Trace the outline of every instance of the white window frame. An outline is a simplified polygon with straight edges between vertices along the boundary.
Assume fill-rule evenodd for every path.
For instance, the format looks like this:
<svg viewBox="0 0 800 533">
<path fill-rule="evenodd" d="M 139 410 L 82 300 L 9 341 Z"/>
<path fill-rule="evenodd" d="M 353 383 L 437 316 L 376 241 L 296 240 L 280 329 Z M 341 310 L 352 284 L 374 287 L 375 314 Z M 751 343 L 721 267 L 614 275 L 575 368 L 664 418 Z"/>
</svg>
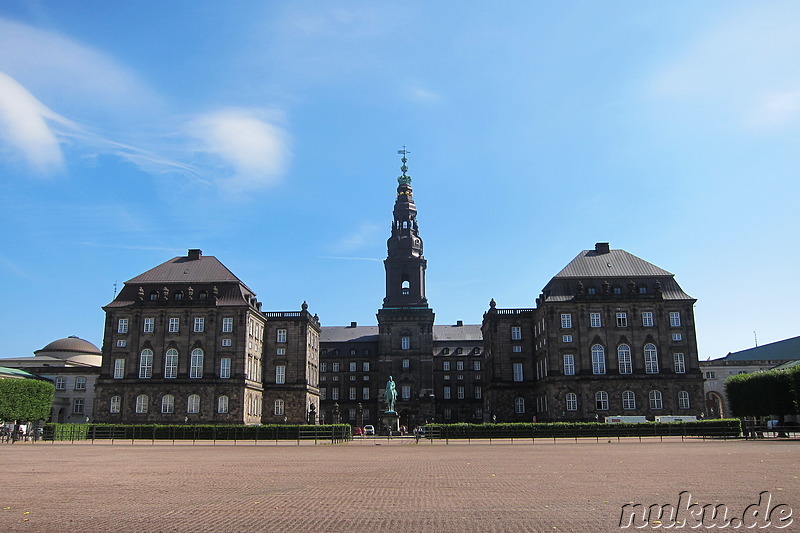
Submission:
<svg viewBox="0 0 800 533">
<path fill-rule="evenodd" d="M 574 354 L 563 354 L 563 369 L 564 375 L 571 375 L 569 376 L 575 375 L 575 367 Z"/>
<path fill-rule="evenodd" d="M 409 400 L 411 396 L 411 386 L 409 385 L 402 385 L 401 388 L 401 399 L 405 400 Z"/>
<path fill-rule="evenodd" d="M 365 400 L 369 400 L 370 396 L 370 388 L 368 387 L 363 387 L 362 390 L 362 399 Z"/>
<path fill-rule="evenodd" d="M 674 353 L 673 355 L 674 365 L 674 369 L 675 373 L 679 373 L 682 374 L 686 372 L 685 359 L 684 353 Z"/>
<path fill-rule="evenodd" d="M 683 410 L 690 409 L 690 397 L 688 391 L 679 391 L 678 396 L 678 408 Z"/>
<path fill-rule="evenodd" d="M 174 396 L 170 395 L 171 394 L 167 394 L 162 396 L 161 407 L 161 414 L 174 414 Z"/>
<path fill-rule="evenodd" d="M 128 333 L 128 329 L 129 319 L 126 318 L 122 318 L 118 320 L 118 326 L 117 333 L 124 334 Z"/>
<path fill-rule="evenodd" d="M 127 343 L 126 339 L 118 339 L 116 345 L 118 347 L 126 347 Z"/>
<path fill-rule="evenodd" d="M 449 386 L 444 386 L 443 391 L 443 399 L 447 400 L 451 399 L 451 387 Z"/>
<path fill-rule="evenodd" d="M 120 413 L 121 407 L 121 396 L 115 395 L 110 398 L 109 412 L 113 414 Z"/>
<path fill-rule="evenodd" d="M 153 362 L 153 351 L 150 349 L 143 349 L 140 355 L 139 370 L 139 379 L 148 379 L 152 378 Z"/>
<path fill-rule="evenodd" d="M 594 344 L 591 349 L 592 365 L 593 375 L 602 375 L 606 374 L 605 354 L 605 350 L 603 346 L 598 344 Z"/>
<path fill-rule="evenodd" d="M 148 412 L 149 408 L 149 396 L 145 394 L 141 394 L 136 397 L 136 401 L 135 412 L 138 414 L 143 414 Z"/>
<path fill-rule="evenodd" d="M 520 345 L 515 345 L 512 347 L 512 351 L 515 353 L 521 353 L 522 351 L 522 346 Z"/>
<path fill-rule="evenodd" d="M 353 401 L 358 399 L 357 398 L 357 387 L 353 386 L 349 388 L 349 400 Z"/>
<path fill-rule="evenodd" d="M 572 343 L 573 341 L 573 336 L 571 335 L 563 335 L 562 338 L 562 342 L 565 343 Z"/>
<path fill-rule="evenodd" d="M 651 390 L 648 395 L 649 399 L 650 409 L 658 410 L 663 409 L 663 400 L 661 392 L 657 390 Z"/>
<path fill-rule="evenodd" d="M 619 345 L 617 349 L 618 369 L 620 374 L 632 374 L 633 370 L 632 359 L 632 352 L 629 345 L 624 343 Z"/>
<path fill-rule="evenodd" d="M 403 359 L 401 363 L 402 368 L 405 370 L 411 369 L 410 368 L 410 359 Z"/>
<path fill-rule="evenodd" d="M 401 349 L 404 350 L 409 350 L 410 348 L 410 343 L 411 337 L 406 335 L 405 335 L 401 337 Z"/>
<path fill-rule="evenodd" d="M 368 362 L 362 362 L 362 372 L 369 372 L 370 368 L 370 363 Z"/>
<path fill-rule="evenodd" d="M 191 394 L 187 400 L 187 414 L 200 414 L 200 396 L 196 394 Z"/>
<path fill-rule="evenodd" d="M 601 411 L 607 411 L 609 408 L 608 394 L 604 391 L 598 391 L 595 395 L 595 406 L 596 410 Z"/>
<path fill-rule="evenodd" d="M 77 376 L 75 382 L 74 390 L 79 391 L 85 391 L 86 389 L 86 377 L 81 376 Z"/>
<path fill-rule="evenodd" d="M 232 345 L 232 339 L 228 338 L 226 339 L 221 339 L 221 346 L 224 347 L 231 347 Z"/>
<path fill-rule="evenodd" d="M 473 371 L 480 371 L 481 369 L 481 361 L 479 360 L 473 360 Z"/>
<path fill-rule="evenodd" d="M 276 342 L 279 343 L 286 343 L 287 341 L 287 329 L 281 328 L 276 331 Z"/>
<path fill-rule="evenodd" d="M 350 362 L 349 365 L 349 371 L 352 372 L 356 372 L 357 370 L 357 363 L 355 362 Z"/>
<path fill-rule="evenodd" d="M 177 350 L 173 348 L 166 350 L 164 361 L 164 378 L 167 379 L 177 378 L 178 368 L 178 362 L 179 354 Z"/>
<path fill-rule="evenodd" d="M 511 340 L 520 340 L 522 339 L 521 330 L 521 326 L 512 326 L 511 329 Z"/>
<path fill-rule="evenodd" d="M 74 398 L 73 401 L 73 414 L 84 414 L 84 410 L 85 402 L 84 398 Z"/>
<path fill-rule="evenodd" d="M 195 379 L 203 377 L 204 353 L 202 349 L 196 348 L 191 352 L 190 365 L 190 373 L 189 377 Z"/>
<path fill-rule="evenodd" d="M 622 406 L 623 410 L 636 410 L 635 392 L 628 390 L 622 392 Z"/>
<path fill-rule="evenodd" d="M 672 333 L 672 340 L 678 342 L 678 341 L 682 341 L 682 333 L 678 332 L 674 333 Z"/>
<path fill-rule="evenodd" d="M 654 327 L 653 313 L 654 312 L 642 312 L 642 326 L 645 327 Z"/>
<path fill-rule="evenodd" d="M 279 365 L 275 367 L 275 384 L 285 384 L 286 370 L 286 365 Z"/>
<path fill-rule="evenodd" d="M 225 414 L 229 412 L 229 397 L 225 395 L 221 395 L 223 396 L 219 396 L 218 400 L 217 413 L 220 414 Z"/>
<path fill-rule="evenodd" d="M 577 402 L 577 395 L 574 393 L 567 393 L 565 396 L 566 411 L 577 411 L 578 407 Z"/>
<path fill-rule="evenodd" d="M 465 391 L 464 386 L 458 386 L 457 389 L 457 399 L 462 400 L 465 398 Z"/>
<path fill-rule="evenodd" d="M 204 321 L 205 323 L 204 317 L 195 317 L 194 320 L 193 332 L 198 333 L 204 332 Z"/>
<path fill-rule="evenodd" d="M 561 328 L 564 329 L 571 329 L 572 327 L 572 317 L 570 313 L 562 313 L 561 316 Z"/>
<path fill-rule="evenodd" d="M 459 371 L 463 371 L 464 369 L 464 362 L 462 361 L 457 361 L 456 364 L 456 370 Z"/>
<path fill-rule="evenodd" d="M 525 412 L 525 399 L 522 397 L 516 397 L 515 400 L 515 414 L 524 414 Z"/>
<path fill-rule="evenodd" d="M 123 379 L 125 376 L 125 358 L 116 358 L 114 361 L 114 373 L 113 375 L 114 379 Z"/>
<path fill-rule="evenodd" d="M 153 333 L 154 331 L 155 318 L 150 318 L 149 317 L 143 319 L 143 332 L 146 333 Z"/>
<path fill-rule="evenodd" d="M 176 317 L 170 317 L 168 323 L 168 332 L 171 333 L 179 333 L 180 329 L 180 318 Z"/>
<path fill-rule="evenodd" d="M 445 371 L 449 372 L 450 370 L 450 361 L 443 361 L 442 366 L 443 364 L 443 371 Z"/>
<path fill-rule="evenodd" d="M 590 315 L 590 327 L 594 328 L 598 328 L 602 327 L 602 322 L 601 313 L 597 312 L 591 312 Z"/>
<path fill-rule="evenodd" d="M 524 376 L 523 363 L 519 362 L 512 363 L 513 379 L 514 382 L 520 382 L 524 381 Z"/>
<path fill-rule="evenodd" d="M 220 358 L 220 368 L 219 377 L 222 379 L 229 379 L 231 376 L 231 358 L 227 357 Z"/>
<path fill-rule="evenodd" d="M 231 317 L 226 317 L 222 319 L 222 332 L 225 333 L 229 333 L 233 332 L 233 318 Z"/>
<path fill-rule="evenodd" d="M 673 327 L 680 327 L 681 325 L 681 319 L 680 312 L 671 312 L 669 313 L 670 321 L 670 326 Z"/>
<path fill-rule="evenodd" d="M 645 372 L 648 374 L 655 374 L 659 373 L 658 356 L 656 346 L 652 343 L 647 343 L 644 347 Z"/>
<path fill-rule="evenodd" d="M 474 399 L 482 399 L 482 387 L 478 385 L 474 386 Z"/>
<path fill-rule="evenodd" d="M 616 321 L 617 327 L 626 327 L 628 326 L 627 317 L 627 312 L 617 312 L 616 315 Z"/>
<path fill-rule="evenodd" d="M 332 387 L 331 390 L 331 400 L 335 401 L 339 399 L 339 388 L 337 387 Z"/>
</svg>

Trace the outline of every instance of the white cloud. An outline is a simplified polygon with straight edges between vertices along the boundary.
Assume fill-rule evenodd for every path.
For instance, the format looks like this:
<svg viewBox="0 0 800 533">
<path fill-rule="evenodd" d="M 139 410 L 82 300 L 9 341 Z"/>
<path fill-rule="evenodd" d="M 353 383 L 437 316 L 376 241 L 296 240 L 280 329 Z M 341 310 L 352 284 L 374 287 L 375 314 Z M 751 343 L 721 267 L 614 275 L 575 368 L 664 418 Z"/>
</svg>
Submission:
<svg viewBox="0 0 800 533">
<path fill-rule="evenodd" d="M 379 237 L 380 233 L 380 228 L 377 224 L 371 223 L 362 223 L 357 228 L 337 242 L 332 248 L 338 251 L 351 252 L 374 244 Z"/>
<path fill-rule="evenodd" d="M 225 189 L 235 193 L 239 193 L 271 186 L 279 182 L 291 156 L 288 145 L 288 136 L 284 130 L 267 120 L 264 113 L 255 110 L 237 109 L 231 109 L 202 115 L 191 121 L 187 132 L 199 142 L 195 149 L 211 156 L 230 169 L 230 175 L 222 180 Z"/>
<path fill-rule="evenodd" d="M 437 102 L 441 100 L 441 96 L 437 93 L 433 91 L 417 86 L 413 86 L 407 89 L 407 96 L 410 100 L 420 102 Z"/>
</svg>

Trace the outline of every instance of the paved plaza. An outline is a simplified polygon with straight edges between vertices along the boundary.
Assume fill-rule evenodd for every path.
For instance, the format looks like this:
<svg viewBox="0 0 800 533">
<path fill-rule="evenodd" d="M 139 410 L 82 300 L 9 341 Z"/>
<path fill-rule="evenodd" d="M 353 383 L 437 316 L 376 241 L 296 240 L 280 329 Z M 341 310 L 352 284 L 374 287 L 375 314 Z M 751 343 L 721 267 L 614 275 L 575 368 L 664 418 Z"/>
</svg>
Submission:
<svg viewBox="0 0 800 533">
<path fill-rule="evenodd" d="M 122 442 L 110 443 L 21 443 L 0 445 L 5 477 L 0 489 L 0 531 L 132 531 L 163 532 L 203 531 L 226 532 L 267 531 L 617 531 L 623 504 L 677 504 L 680 492 L 689 491 L 694 502 L 726 505 L 734 517 L 759 500 L 761 491 L 770 492 L 772 505 L 785 504 L 800 513 L 800 443 L 785 441 L 649 440 L 597 441 L 526 441 L 420 442 L 382 439 L 325 445 L 253 442 L 223 443 Z M 798 530 L 800 515 L 785 531 Z"/>
</svg>

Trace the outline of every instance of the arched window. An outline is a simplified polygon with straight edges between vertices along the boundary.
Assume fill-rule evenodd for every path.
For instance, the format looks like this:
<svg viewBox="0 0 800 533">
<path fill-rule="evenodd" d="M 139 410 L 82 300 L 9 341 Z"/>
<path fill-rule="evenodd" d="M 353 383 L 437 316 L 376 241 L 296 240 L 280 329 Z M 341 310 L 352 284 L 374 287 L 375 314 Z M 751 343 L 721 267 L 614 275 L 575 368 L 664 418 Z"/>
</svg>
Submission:
<svg viewBox="0 0 800 533">
<path fill-rule="evenodd" d="M 166 351 L 165 357 L 165 361 L 164 378 L 177 378 L 178 358 L 178 351 L 175 349 L 170 349 Z"/>
<path fill-rule="evenodd" d="M 599 345 L 593 345 L 591 349 L 592 361 L 593 374 L 606 374 L 605 361 L 605 354 L 603 346 Z"/>
<path fill-rule="evenodd" d="M 636 408 L 635 399 L 635 394 L 631 391 L 624 391 L 622 394 L 622 404 L 624 410 L 633 410 Z"/>
<path fill-rule="evenodd" d="M 403 221 L 402 226 L 403 229 L 407 229 L 408 227 L 408 221 Z"/>
<path fill-rule="evenodd" d="M 112 396 L 110 400 L 110 405 L 109 412 L 112 413 L 119 413 L 121 409 L 121 396 Z"/>
<path fill-rule="evenodd" d="M 223 395 L 218 398 L 218 413 L 223 414 L 228 413 L 229 405 L 229 399 L 227 396 Z"/>
<path fill-rule="evenodd" d="M 170 414 L 174 413 L 174 396 L 167 394 L 162 397 L 161 408 L 161 412 L 164 414 Z"/>
<path fill-rule="evenodd" d="M 596 410 L 608 410 L 609 406 L 608 401 L 608 394 L 604 391 L 598 391 L 595 396 L 596 406 Z"/>
<path fill-rule="evenodd" d="M 566 393 L 566 411 L 577 411 L 577 395 L 574 393 Z"/>
<path fill-rule="evenodd" d="M 200 395 L 193 394 L 188 397 L 187 408 L 187 414 L 195 414 L 199 413 L 200 409 Z"/>
<path fill-rule="evenodd" d="M 136 401 L 136 413 L 147 413 L 149 405 L 149 398 L 146 394 L 142 394 L 137 396 Z"/>
<path fill-rule="evenodd" d="M 283 416 L 285 412 L 284 407 L 284 401 L 281 399 L 277 399 L 274 403 L 274 414 L 277 416 Z"/>
<path fill-rule="evenodd" d="M 680 391 L 678 394 L 678 405 L 679 409 L 690 409 L 690 399 L 688 391 Z"/>
<path fill-rule="evenodd" d="M 649 343 L 644 346 L 645 368 L 646 373 L 651 374 L 658 373 L 659 371 L 658 360 L 656 347 L 653 343 Z"/>
<path fill-rule="evenodd" d="M 518 414 L 524 414 L 525 412 L 525 402 L 524 398 L 520 397 L 516 397 L 515 400 L 515 413 Z"/>
<path fill-rule="evenodd" d="M 650 409 L 662 409 L 663 407 L 662 399 L 662 395 L 660 391 L 656 390 L 650 390 L 649 395 Z"/>
<path fill-rule="evenodd" d="M 626 344 L 620 344 L 618 347 L 618 354 L 619 374 L 632 374 L 632 369 L 631 352 L 630 347 Z"/>
<path fill-rule="evenodd" d="M 144 349 L 141 353 L 140 359 L 139 372 L 139 378 L 148 379 L 152 377 L 153 351 L 149 349 Z"/>
<path fill-rule="evenodd" d="M 203 349 L 197 348 L 192 351 L 191 355 L 190 368 L 190 378 L 202 378 L 203 374 L 203 366 L 204 354 Z"/>
<path fill-rule="evenodd" d="M 401 294 L 405 296 L 410 294 L 410 283 L 407 279 L 402 282 L 401 289 Z"/>
</svg>

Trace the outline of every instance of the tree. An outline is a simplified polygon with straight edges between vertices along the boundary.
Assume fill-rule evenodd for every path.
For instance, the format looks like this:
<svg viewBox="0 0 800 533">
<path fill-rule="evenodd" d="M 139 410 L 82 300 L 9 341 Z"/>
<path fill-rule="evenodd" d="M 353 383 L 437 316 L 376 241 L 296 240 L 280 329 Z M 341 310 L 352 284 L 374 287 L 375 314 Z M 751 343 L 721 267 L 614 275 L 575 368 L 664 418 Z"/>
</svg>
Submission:
<svg viewBox="0 0 800 533">
<path fill-rule="evenodd" d="M 743 374 L 732 376 L 725 380 L 725 384 L 728 400 L 734 415 L 739 417 L 776 415 L 781 417 L 785 415 L 797 413 L 797 391 L 794 386 L 798 381 L 798 370 L 773 370 L 775 369 L 748 374 Z"/>
<path fill-rule="evenodd" d="M 24 422 L 49 419 L 55 390 L 52 383 L 32 379 L 0 378 L 0 420 Z"/>
</svg>

